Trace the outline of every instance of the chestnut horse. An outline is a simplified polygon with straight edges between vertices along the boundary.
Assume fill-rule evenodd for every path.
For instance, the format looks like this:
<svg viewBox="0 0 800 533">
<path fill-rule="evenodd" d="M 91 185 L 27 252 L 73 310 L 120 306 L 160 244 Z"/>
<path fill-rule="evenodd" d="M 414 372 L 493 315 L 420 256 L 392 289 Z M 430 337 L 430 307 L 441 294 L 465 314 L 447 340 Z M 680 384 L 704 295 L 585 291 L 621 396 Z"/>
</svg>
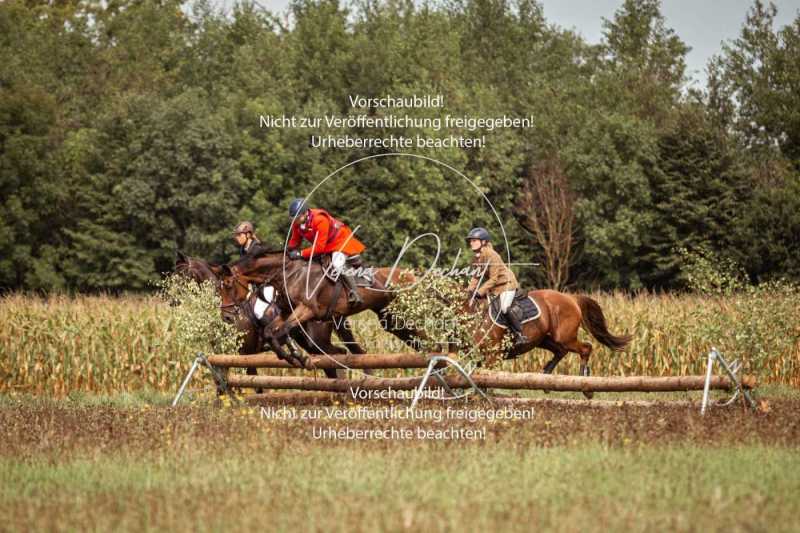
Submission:
<svg viewBox="0 0 800 533">
<path fill-rule="evenodd" d="M 618 336 L 610 333 L 601 306 L 593 299 L 583 295 L 571 295 L 552 290 L 535 290 L 527 293 L 538 305 L 541 312 L 540 318 L 523 323 L 523 333 L 528 337 L 529 342 L 521 346 L 511 348 L 504 354 L 504 358 L 514 358 L 535 348 L 542 348 L 552 352 L 553 356 L 543 369 L 543 373 L 552 373 L 556 366 L 567 353 L 573 352 L 581 356 L 580 374 L 584 376 L 590 375 L 589 359 L 593 349 L 592 343 L 578 341 L 578 330 L 582 326 L 601 344 L 615 351 L 623 351 L 633 337 L 628 335 Z M 499 346 L 507 330 L 494 323 L 488 312 L 488 303 L 484 298 L 482 304 L 474 304 L 478 299 L 465 303 L 465 308 L 471 312 L 483 313 L 483 328 L 475 334 L 474 341 L 480 347 L 490 348 Z M 585 393 L 591 399 L 591 393 Z"/>
</svg>

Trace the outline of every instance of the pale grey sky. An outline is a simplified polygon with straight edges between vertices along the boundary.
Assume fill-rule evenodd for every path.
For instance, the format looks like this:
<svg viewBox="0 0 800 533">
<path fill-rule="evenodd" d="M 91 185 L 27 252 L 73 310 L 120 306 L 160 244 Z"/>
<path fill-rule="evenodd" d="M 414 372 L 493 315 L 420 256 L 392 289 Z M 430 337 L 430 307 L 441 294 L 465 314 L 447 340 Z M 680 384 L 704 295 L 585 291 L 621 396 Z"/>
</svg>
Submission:
<svg viewBox="0 0 800 533">
<path fill-rule="evenodd" d="M 687 74 L 704 84 L 706 78 L 705 69 L 708 60 L 721 50 L 721 41 L 737 38 L 752 0 L 662 0 L 662 11 L 666 18 L 668 26 L 674 29 L 680 38 L 692 48 L 687 58 Z M 582 35 L 589 42 L 598 43 L 602 35 L 602 18 L 611 18 L 618 7 L 622 4 L 622 0 L 541 0 L 547 20 L 564 28 L 573 29 Z M 778 9 L 776 25 L 781 27 L 790 23 L 797 15 L 800 8 L 800 0 L 773 0 Z M 289 4 L 289 0 L 258 0 L 259 4 L 272 11 L 283 12 Z M 231 5 L 234 0 L 217 0 L 223 5 Z"/>
<path fill-rule="evenodd" d="M 706 81 L 705 68 L 709 59 L 721 50 L 721 42 L 734 39 L 738 36 L 742 25 L 753 0 L 662 0 L 662 10 L 668 26 L 674 29 L 679 37 L 692 48 L 687 57 L 687 74 L 694 79 Z M 602 18 L 612 18 L 615 11 L 622 4 L 622 0 L 543 0 L 546 19 L 567 29 L 574 29 L 590 42 L 594 43 L 599 42 L 602 36 Z M 800 4 L 800 0 L 773 0 L 777 7 L 776 26 L 781 27 L 790 23 L 797 15 Z"/>
</svg>

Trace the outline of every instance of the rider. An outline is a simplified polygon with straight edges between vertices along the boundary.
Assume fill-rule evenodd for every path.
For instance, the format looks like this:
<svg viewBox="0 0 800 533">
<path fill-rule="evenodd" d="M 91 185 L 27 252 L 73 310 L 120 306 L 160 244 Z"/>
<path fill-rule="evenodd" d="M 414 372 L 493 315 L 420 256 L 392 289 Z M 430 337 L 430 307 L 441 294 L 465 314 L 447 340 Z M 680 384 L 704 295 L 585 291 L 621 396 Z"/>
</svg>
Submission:
<svg viewBox="0 0 800 533">
<path fill-rule="evenodd" d="M 249 221 L 241 221 L 235 228 L 232 233 L 234 240 L 240 248 L 239 252 L 241 257 L 248 255 L 256 256 L 266 250 L 261 244 L 261 242 L 255 234 L 253 224 Z"/>
<path fill-rule="evenodd" d="M 477 297 L 482 298 L 489 293 L 500 298 L 500 310 L 506 317 L 514 333 L 516 346 L 528 343 L 529 339 L 523 334 L 520 316 L 513 312 L 508 312 L 519 284 L 514 274 L 494 249 L 488 231 L 480 226 L 470 230 L 466 238 L 468 244 L 474 255 L 472 264 L 480 274 L 473 275 L 468 290 L 471 293 L 477 290 Z M 478 288 L 479 281 L 488 273 L 488 279 Z"/>
<path fill-rule="evenodd" d="M 246 255 L 257 256 L 267 251 L 255 234 L 253 224 L 249 221 L 241 221 L 235 228 L 233 232 L 234 241 L 239 245 L 240 258 Z M 275 290 L 273 286 L 265 284 L 258 288 L 258 293 L 253 308 L 257 321 L 261 325 L 261 320 L 266 310 L 274 300 L 275 294 Z"/>
<path fill-rule="evenodd" d="M 356 238 L 350 228 L 323 209 L 308 207 L 304 198 L 296 198 L 290 203 L 289 214 L 294 220 L 291 229 L 291 237 L 288 243 L 290 260 L 302 258 L 309 259 L 313 256 L 319 256 L 329 253 L 332 266 L 337 278 L 341 277 L 349 291 L 349 303 L 356 305 L 361 304 L 362 300 L 358 292 L 355 279 L 344 267 L 349 261 L 352 265 L 357 262 L 359 254 L 365 250 L 365 246 Z M 313 244 L 300 251 L 296 250 L 302 243 L 304 238 Z"/>
</svg>

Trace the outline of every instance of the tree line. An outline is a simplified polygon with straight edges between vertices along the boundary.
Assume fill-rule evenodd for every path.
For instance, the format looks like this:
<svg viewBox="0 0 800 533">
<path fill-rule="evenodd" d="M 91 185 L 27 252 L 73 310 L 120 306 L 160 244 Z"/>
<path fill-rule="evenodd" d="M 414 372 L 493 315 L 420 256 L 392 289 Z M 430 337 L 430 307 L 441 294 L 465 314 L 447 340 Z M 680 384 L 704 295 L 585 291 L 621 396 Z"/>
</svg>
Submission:
<svg viewBox="0 0 800 533">
<path fill-rule="evenodd" d="M 472 186 L 443 166 L 413 157 L 377 157 L 347 168 L 317 190 L 314 202 L 356 227 L 369 248 L 368 262 L 391 265 L 406 238 L 437 228 L 443 250 L 463 249 L 463 235 L 475 224 L 498 228 L 482 194 L 500 211 L 514 261 L 540 263 L 542 267 L 517 269 L 525 284 L 561 288 L 681 289 L 686 284 L 682 254 L 698 252 L 738 264 L 756 282 L 777 278 L 800 279 L 800 15 L 786 27 L 775 27 L 776 7 L 756 0 L 743 18 L 739 37 L 725 44 L 709 63 L 706 87 L 690 88 L 684 61 L 689 48 L 663 18 L 658 0 L 624 0 L 605 22 L 602 41 L 595 44 L 546 20 L 536 0 L 360 0 L 347 4 L 334 0 L 293 0 L 288 18 L 243 1 L 225 13 L 203 0 L 188 4 L 175 0 L 9 0 L 0 4 L 0 279 L 1 289 L 106 291 L 143 290 L 173 263 L 176 248 L 215 261 L 228 261 L 235 253 L 229 232 L 239 219 L 253 220 L 263 241 L 281 247 L 288 228 L 288 200 L 308 191 L 333 170 L 379 151 L 314 149 L 308 145 L 308 130 L 259 127 L 259 115 L 318 116 L 351 112 L 348 96 L 444 94 L 444 109 L 406 112 L 479 116 L 534 116 L 533 128 L 486 131 L 487 145 L 479 150 L 442 148 L 423 153 L 465 173 Z M 428 262 L 435 243 L 427 239 L 405 254 L 409 264 Z M 410 128 L 400 134 L 436 137 L 453 133 Z M 355 128 L 336 134 L 366 135 Z"/>
</svg>

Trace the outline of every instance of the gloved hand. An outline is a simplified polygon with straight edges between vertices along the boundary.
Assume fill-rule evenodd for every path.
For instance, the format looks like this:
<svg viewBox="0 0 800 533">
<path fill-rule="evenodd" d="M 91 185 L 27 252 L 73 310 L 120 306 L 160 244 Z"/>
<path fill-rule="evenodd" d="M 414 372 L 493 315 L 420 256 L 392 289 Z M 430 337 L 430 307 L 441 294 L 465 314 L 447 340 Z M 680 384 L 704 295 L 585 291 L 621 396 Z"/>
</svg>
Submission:
<svg viewBox="0 0 800 533">
<path fill-rule="evenodd" d="M 289 259 L 294 260 L 303 258 L 302 257 L 302 255 L 300 251 L 295 249 L 293 249 L 289 251 L 288 255 Z"/>
</svg>

